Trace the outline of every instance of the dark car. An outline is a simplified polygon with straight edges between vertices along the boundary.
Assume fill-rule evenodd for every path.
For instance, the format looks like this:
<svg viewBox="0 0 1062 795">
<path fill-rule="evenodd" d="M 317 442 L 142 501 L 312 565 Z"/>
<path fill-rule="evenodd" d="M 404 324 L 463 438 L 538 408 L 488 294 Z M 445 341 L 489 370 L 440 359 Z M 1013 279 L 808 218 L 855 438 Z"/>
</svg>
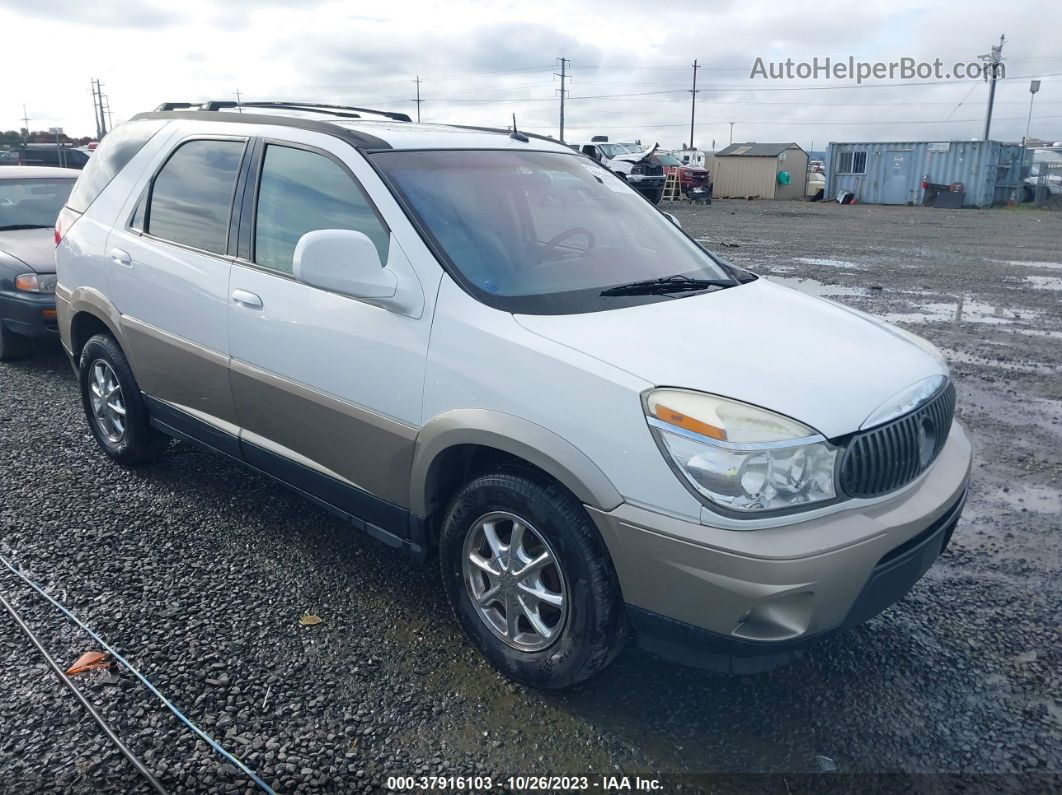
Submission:
<svg viewBox="0 0 1062 795">
<path fill-rule="evenodd" d="M 83 169 L 91 155 L 86 152 L 68 147 L 58 147 L 53 144 L 27 144 L 19 150 L 19 163 L 24 166 L 40 166 L 57 167 L 73 169 Z"/>
<path fill-rule="evenodd" d="M 59 212 L 67 200 L 78 175 L 68 169 L 30 166 L 0 166 L 0 360 L 8 360 L 24 355 L 29 351 L 31 338 L 57 338 L 58 332 L 55 304 L 54 226 Z"/>
<path fill-rule="evenodd" d="M 701 166 L 690 164 L 684 164 L 672 155 L 658 152 L 653 157 L 663 168 L 665 174 L 677 172 L 680 189 L 683 194 L 689 194 L 691 188 L 708 188 L 710 179 L 709 171 Z"/>
</svg>

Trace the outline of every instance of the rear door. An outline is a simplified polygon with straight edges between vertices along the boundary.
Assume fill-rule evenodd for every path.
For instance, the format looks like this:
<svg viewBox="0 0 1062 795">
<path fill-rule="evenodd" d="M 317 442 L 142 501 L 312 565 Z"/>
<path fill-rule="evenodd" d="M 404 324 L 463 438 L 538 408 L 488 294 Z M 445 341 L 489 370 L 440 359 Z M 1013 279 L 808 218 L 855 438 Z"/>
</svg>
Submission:
<svg viewBox="0 0 1062 795">
<path fill-rule="evenodd" d="M 247 137 L 216 135 L 186 137 L 176 144 L 148 182 L 129 216 L 120 218 L 108 240 L 108 285 L 111 298 L 120 312 L 130 355 L 141 388 L 146 394 L 211 425 L 228 431 L 235 445 L 235 415 L 228 378 L 228 285 L 231 263 L 230 234 L 237 183 L 248 145 Z"/>
<path fill-rule="evenodd" d="M 365 233 L 374 243 L 385 266 L 405 265 L 403 278 L 417 280 L 397 238 L 362 184 L 369 180 L 385 191 L 372 169 L 350 145 L 318 132 L 290 129 L 283 140 L 263 140 L 256 168 L 257 180 L 248 186 L 240 229 L 241 251 L 232 271 L 229 309 L 232 387 L 240 426 L 243 455 L 248 461 L 377 526 L 404 534 L 414 442 L 420 414 L 431 310 L 423 310 L 414 317 L 300 283 L 291 275 L 294 248 L 302 234 L 317 229 L 349 229 Z"/>
</svg>

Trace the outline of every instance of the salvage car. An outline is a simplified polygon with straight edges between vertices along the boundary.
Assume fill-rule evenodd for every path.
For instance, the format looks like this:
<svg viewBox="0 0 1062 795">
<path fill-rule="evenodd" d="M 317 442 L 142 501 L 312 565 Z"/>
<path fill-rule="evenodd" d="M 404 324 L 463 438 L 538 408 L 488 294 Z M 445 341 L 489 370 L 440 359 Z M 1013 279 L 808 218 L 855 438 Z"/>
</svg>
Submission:
<svg viewBox="0 0 1062 795">
<path fill-rule="evenodd" d="M 622 177 L 634 188 L 654 204 L 658 204 L 661 200 L 666 177 L 662 166 L 654 160 L 656 146 L 644 151 L 637 150 L 633 144 L 610 143 L 602 136 L 597 136 L 589 144 L 571 144 L 571 148 L 586 155 Z"/>
<path fill-rule="evenodd" d="M 860 624 L 903 596 L 946 547 L 965 501 L 971 445 L 955 414 L 955 392 L 944 357 L 930 343 L 861 312 L 775 284 L 706 251 L 615 174 L 554 140 L 515 131 L 411 123 L 405 114 L 300 104 L 216 102 L 188 110 L 145 113 L 114 129 L 95 152 L 56 224 L 61 339 L 78 379 L 86 421 L 103 455 L 126 467 L 161 457 L 173 437 L 206 446 L 290 487 L 350 524 L 421 561 L 434 561 L 457 621 L 473 645 L 504 675 L 533 686 L 558 689 L 584 680 L 608 665 L 633 634 L 648 650 L 694 664 L 736 671 L 778 665 L 814 639 Z"/>
<path fill-rule="evenodd" d="M 76 180 L 76 175 L 64 168 L 0 166 L 0 362 L 25 356 L 31 348 L 31 340 L 43 338 L 56 339 L 58 334 L 54 295 L 55 282 L 54 227 L 57 218 Z"/>
</svg>

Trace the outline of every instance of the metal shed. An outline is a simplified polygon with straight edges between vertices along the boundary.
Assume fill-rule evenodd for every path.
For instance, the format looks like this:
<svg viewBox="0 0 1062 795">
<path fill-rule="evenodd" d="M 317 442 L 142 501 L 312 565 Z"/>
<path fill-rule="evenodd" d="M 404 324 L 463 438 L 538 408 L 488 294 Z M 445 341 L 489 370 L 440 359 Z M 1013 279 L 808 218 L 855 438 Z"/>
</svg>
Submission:
<svg viewBox="0 0 1062 795">
<path fill-rule="evenodd" d="M 973 141 L 909 142 L 830 142 L 826 161 L 827 197 L 834 198 L 843 190 L 851 191 L 858 202 L 880 204 L 921 204 L 924 197 L 923 182 L 948 185 L 961 182 L 966 193 L 963 206 L 982 208 L 1007 201 L 1020 183 L 1019 174 L 1021 146 L 997 141 Z"/>
<path fill-rule="evenodd" d="M 753 143 L 734 143 L 715 154 L 712 178 L 714 185 L 714 195 L 723 198 L 741 198 L 756 197 L 772 199 L 798 199 L 803 197 L 808 163 L 808 154 L 795 143 Z M 781 184 L 778 177 L 781 172 L 788 172 L 789 184 Z"/>
</svg>

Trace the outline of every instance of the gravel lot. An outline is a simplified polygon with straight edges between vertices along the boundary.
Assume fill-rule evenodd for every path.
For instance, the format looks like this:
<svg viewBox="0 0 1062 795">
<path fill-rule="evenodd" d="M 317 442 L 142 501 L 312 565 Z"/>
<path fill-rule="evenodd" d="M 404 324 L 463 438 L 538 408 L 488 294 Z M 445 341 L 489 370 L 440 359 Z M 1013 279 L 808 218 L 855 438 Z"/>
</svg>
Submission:
<svg viewBox="0 0 1062 795">
<path fill-rule="evenodd" d="M 541 693 L 505 682 L 465 645 L 446 608 L 433 568 L 421 569 L 266 480 L 188 444 L 175 444 L 161 463 L 135 472 L 113 466 L 95 449 L 80 411 L 75 381 L 58 347 L 42 347 L 31 360 L 0 366 L 0 550 L 124 653 L 185 712 L 280 791 L 378 791 L 389 774 L 468 773 L 815 773 L 834 765 L 843 773 L 1055 774 L 1037 779 L 992 779 L 1062 787 L 1062 641 L 1058 635 L 1062 587 L 1062 214 L 1023 210 L 963 211 L 825 204 L 718 201 L 711 206 L 673 209 L 690 233 L 739 265 L 898 322 L 940 345 L 952 360 L 961 417 L 974 436 L 976 456 L 971 498 L 948 551 L 904 601 L 856 631 L 816 645 L 799 662 L 767 674 L 737 678 L 687 670 L 629 648 L 605 674 L 570 693 Z M 147 788 L 54 679 L 8 615 L 0 611 L 0 790 L 140 791 Z M 253 792 L 248 783 L 171 717 L 126 673 L 93 672 L 76 679 L 171 791 Z M 3 568 L 0 587 L 63 665 L 93 647 L 92 642 Z M 299 626 L 307 611 L 324 618 L 318 626 Z"/>
</svg>

